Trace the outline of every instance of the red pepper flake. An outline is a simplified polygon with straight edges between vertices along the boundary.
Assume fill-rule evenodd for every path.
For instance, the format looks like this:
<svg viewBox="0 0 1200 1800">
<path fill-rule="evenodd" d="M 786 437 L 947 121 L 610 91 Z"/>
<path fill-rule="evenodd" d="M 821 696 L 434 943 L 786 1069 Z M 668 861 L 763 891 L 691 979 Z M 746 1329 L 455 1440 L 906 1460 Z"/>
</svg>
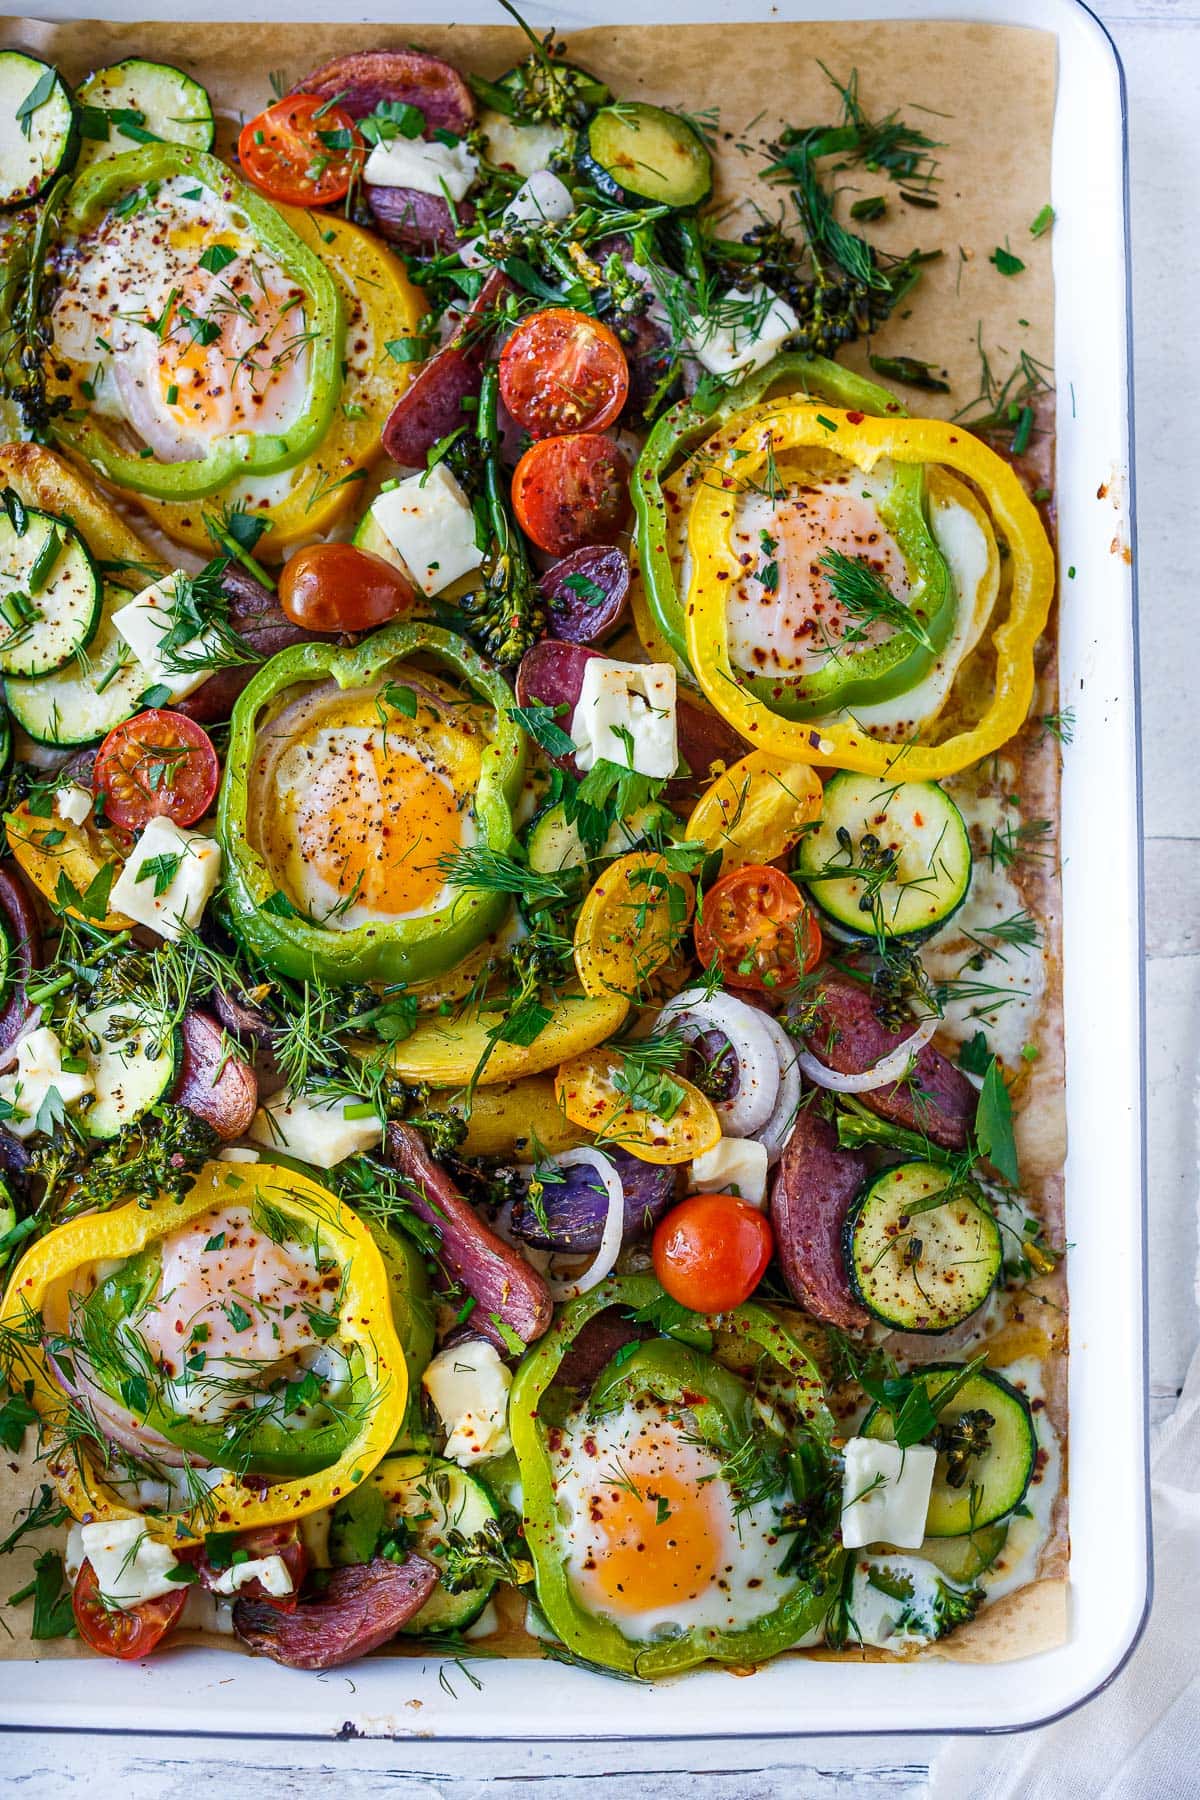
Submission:
<svg viewBox="0 0 1200 1800">
<path fill-rule="evenodd" d="M 846 416 L 849 422 L 855 425 L 861 424 L 865 420 L 865 415 L 860 411 L 849 411 Z"/>
</svg>

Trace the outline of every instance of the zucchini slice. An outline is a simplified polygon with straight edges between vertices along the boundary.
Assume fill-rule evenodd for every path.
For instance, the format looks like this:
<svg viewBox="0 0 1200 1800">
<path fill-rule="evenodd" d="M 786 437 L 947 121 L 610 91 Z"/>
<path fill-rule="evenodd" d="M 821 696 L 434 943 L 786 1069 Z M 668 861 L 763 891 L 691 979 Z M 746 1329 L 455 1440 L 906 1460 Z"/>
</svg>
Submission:
<svg viewBox="0 0 1200 1800">
<path fill-rule="evenodd" d="M 78 1114 L 85 1131 L 93 1138 L 108 1139 L 140 1117 L 168 1094 L 175 1082 L 181 1055 L 181 1033 L 172 1021 L 154 1019 L 126 1003 L 116 1002 L 86 1015 L 81 1021 L 94 1085 L 92 1105 Z"/>
<path fill-rule="evenodd" d="M 0 673 L 34 678 L 59 670 L 91 642 L 100 621 L 101 581 L 86 546 L 70 524 L 36 508 L 15 506 L 0 515 Z"/>
<path fill-rule="evenodd" d="M 843 1255 L 852 1290 L 872 1315 L 897 1330 L 939 1333 L 951 1329 L 976 1312 L 993 1288 L 1003 1261 L 1000 1228 L 967 1183 L 956 1183 L 947 1167 L 914 1160 L 886 1168 L 868 1180 L 849 1209 L 843 1229 Z"/>
<path fill-rule="evenodd" d="M 1037 1443 L 1032 1411 L 1025 1396 L 994 1370 L 981 1369 L 952 1396 L 937 1420 L 941 1432 L 969 1413 L 985 1413 L 990 1417 L 985 1450 L 967 1460 L 960 1484 L 950 1483 L 946 1451 L 939 1452 L 926 1523 L 926 1538 L 956 1538 L 974 1534 L 1008 1516 L 1023 1500 L 1035 1467 Z M 892 1414 L 876 1404 L 868 1413 L 859 1429 L 863 1436 L 888 1441 L 895 1435 Z M 921 1370 L 927 1375 L 945 1374 L 947 1381 L 959 1373 L 959 1365 L 935 1364 Z M 935 1404 L 939 1384 L 930 1380 L 929 1391 Z"/>
<path fill-rule="evenodd" d="M 0 50 L 0 209 L 22 207 L 40 198 L 58 174 L 71 170 L 77 156 L 79 137 L 76 109 L 68 89 L 58 71 L 41 60 L 18 50 Z"/>
<path fill-rule="evenodd" d="M 381 1533 L 402 1519 L 407 1522 L 416 1551 L 440 1567 L 447 1551 L 447 1533 L 452 1530 L 469 1539 L 499 1517 L 496 1502 L 484 1482 L 448 1461 L 419 1454 L 387 1456 L 360 1486 L 338 1503 L 331 1516 L 328 1553 L 335 1566 L 369 1560 Z M 495 1581 L 490 1577 L 480 1586 L 452 1594 L 440 1584 L 420 1611 L 401 1629 L 404 1635 L 423 1636 L 433 1633 L 461 1630 L 474 1621 L 484 1609 Z"/>
<path fill-rule="evenodd" d="M 576 827 L 566 819 L 564 805 L 560 801 L 545 808 L 535 817 L 528 830 L 526 844 L 529 865 L 536 873 L 548 873 L 586 864 L 588 857 Z M 616 821 L 610 830 L 600 855 L 608 857 L 621 855 L 643 843 L 657 831 L 667 838 L 678 831 L 678 818 L 665 807 L 653 801 L 631 811 L 629 818 Z"/>
<path fill-rule="evenodd" d="M 201 151 L 211 150 L 216 130 L 209 96 L 203 86 L 174 66 L 130 58 L 95 73 L 77 89 L 81 129 L 80 166 L 125 153 L 144 144 L 163 141 L 180 143 Z"/>
<path fill-rule="evenodd" d="M 627 205 L 663 204 L 680 209 L 698 207 L 711 193 L 712 163 L 708 149 L 691 125 L 680 116 L 648 103 L 634 102 L 603 108 L 592 117 L 586 131 L 586 147 L 580 157 L 580 171 L 607 200 Z"/>
<path fill-rule="evenodd" d="M 957 805 L 936 782 L 898 782 L 846 771 L 834 775 L 825 785 L 822 818 L 816 829 L 801 841 L 797 871 L 834 935 L 853 938 L 868 936 L 918 941 L 945 925 L 965 900 L 971 881 L 972 855 L 967 828 Z"/>
<path fill-rule="evenodd" d="M 99 626 L 86 651 L 76 655 L 60 669 L 38 679 L 8 678 L 4 684 L 5 699 L 14 719 L 33 740 L 55 748 L 72 749 L 96 743 L 139 710 L 141 697 L 152 683 L 150 677 L 111 624 L 112 614 L 135 597 L 129 590 L 110 586 L 105 589 Z"/>
</svg>

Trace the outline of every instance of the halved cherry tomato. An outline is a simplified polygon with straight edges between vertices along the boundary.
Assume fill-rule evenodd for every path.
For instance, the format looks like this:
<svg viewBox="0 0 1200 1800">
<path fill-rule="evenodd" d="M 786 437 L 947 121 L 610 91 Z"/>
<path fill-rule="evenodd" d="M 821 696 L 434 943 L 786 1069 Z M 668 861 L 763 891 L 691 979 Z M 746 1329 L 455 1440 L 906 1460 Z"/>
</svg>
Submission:
<svg viewBox="0 0 1200 1800">
<path fill-rule="evenodd" d="M 209 811 L 219 785 L 220 767 L 215 747 L 202 727 L 182 714 L 153 708 L 114 728 L 103 741 L 94 765 L 94 787 L 103 795 L 107 818 L 118 828 L 137 832 L 153 817 L 167 816 L 180 826 L 192 825 Z"/>
<path fill-rule="evenodd" d="M 695 930 L 696 954 L 707 967 L 717 958 L 727 984 L 764 993 L 791 985 L 819 963 L 823 949 L 821 931 L 798 888 L 785 874 L 770 865 L 747 865 L 723 875 L 706 894 Z"/>
<path fill-rule="evenodd" d="M 514 419 L 538 439 L 566 433 L 599 430 L 616 420 L 628 395 L 629 371 L 624 351 L 613 332 L 599 320 L 568 308 L 551 308 L 524 319 L 509 338 L 501 355 L 499 373 L 501 397 Z"/>
<path fill-rule="evenodd" d="M 74 1619 L 81 1638 L 96 1652 L 122 1660 L 131 1660 L 149 1655 L 178 1622 L 186 1603 L 187 1587 L 182 1584 L 177 1591 L 148 1600 L 126 1609 L 110 1606 L 102 1597 L 97 1577 L 90 1561 L 84 1560 L 76 1580 L 72 1600 Z"/>
<path fill-rule="evenodd" d="M 392 619 L 413 605 L 414 587 L 398 569 L 378 555 L 345 543 L 320 543 L 301 550 L 286 562 L 279 580 L 279 599 L 282 610 L 293 623 L 309 631 L 326 632 L 369 630 Z"/>
<path fill-rule="evenodd" d="M 730 1310 L 747 1300 L 761 1279 L 773 1254 L 774 1240 L 770 1221 L 751 1204 L 729 1194 L 699 1194 L 684 1200 L 661 1220 L 654 1234 L 652 1250 L 654 1270 L 664 1290 L 681 1304 L 697 1312 L 716 1313 Z"/>
<path fill-rule="evenodd" d="M 629 463 L 617 445 L 601 433 L 580 433 L 543 439 L 524 453 L 513 475 L 512 498 L 519 525 L 539 548 L 559 558 L 587 545 L 610 543 L 629 511 Z"/>
<path fill-rule="evenodd" d="M 238 158 L 247 177 L 272 199 L 302 206 L 322 206 L 344 198 L 364 156 L 364 146 L 350 113 L 313 95 L 295 94 L 284 97 L 245 124 L 238 139 Z"/>
</svg>

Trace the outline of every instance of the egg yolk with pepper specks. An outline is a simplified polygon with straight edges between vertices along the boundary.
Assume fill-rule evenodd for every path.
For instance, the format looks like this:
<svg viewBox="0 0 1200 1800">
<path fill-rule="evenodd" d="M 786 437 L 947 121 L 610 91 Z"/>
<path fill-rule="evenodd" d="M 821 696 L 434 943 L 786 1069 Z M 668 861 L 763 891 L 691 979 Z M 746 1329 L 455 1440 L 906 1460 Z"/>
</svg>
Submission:
<svg viewBox="0 0 1200 1800">
<path fill-rule="evenodd" d="M 738 1507 L 714 1453 L 690 1434 L 686 1421 L 648 1398 L 594 1421 L 580 1410 L 549 1435 L 558 1514 L 569 1582 L 577 1600 L 590 1612 L 611 1618 L 628 1638 L 644 1639 L 672 1629 L 706 1626 L 724 1630 L 742 1629 L 780 1605 L 795 1585 L 777 1572 L 785 1550 L 773 1501 Z"/>
<path fill-rule="evenodd" d="M 281 720 L 267 735 L 268 780 L 261 787 L 263 852 L 289 898 L 313 918 L 333 929 L 350 929 L 374 921 L 398 921 L 423 916 L 448 904 L 454 895 L 446 882 L 445 861 L 477 838 L 472 810 L 484 738 L 472 711 L 422 673 L 419 692 L 398 679 L 380 690 L 330 697 Z M 403 711 L 388 703 L 387 693 L 405 695 Z"/>
</svg>

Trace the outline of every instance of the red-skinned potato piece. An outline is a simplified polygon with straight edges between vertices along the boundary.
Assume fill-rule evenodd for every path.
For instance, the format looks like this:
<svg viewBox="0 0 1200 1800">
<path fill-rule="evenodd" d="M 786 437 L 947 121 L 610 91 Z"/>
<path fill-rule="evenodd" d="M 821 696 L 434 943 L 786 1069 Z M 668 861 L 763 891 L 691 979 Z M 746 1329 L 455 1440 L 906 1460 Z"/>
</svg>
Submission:
<svg viewBox="0 0 1200 1800">
<path fill-rule="evenodd" d="M 502 302 L 513 286 L 501 270 L 492 270 L 450 340 L 427 361 L 396 402 L 381 434 L 385 451 L 400 466 L 423 470 L 429 449 L 464 423 L 463 399 L 479 397 L 484 362 Z"/>
<path fill-rule="evenodd" d="M 406 251 L 429 254 L 452 250 L 462 237 L 469 237 L 476 212 L 469 201 L 460 202 L 453 211 L 444 197 L 406 188 L 364 183 L 364 189 L 368 204 L 380 234 L 391 243 Z"/>
<path fill-rule="evenodd" d="M 629 562 L 624 552 L 616 546 L 586 546 L 557 561 L 541 577 L 538 588 L 547 606 L 550 624 L 556 638 L 578 644 L 589 643 L 612 633 L 624 615 L 630 580 Z"/>
<path fill-rule="evenodd" d="M 655 1336 L 652 1326 L 632 1321 L 622 1309 L 611 1306 L 596 1314 L 585 1323 L 570 1341 L 557 1370 L 555 1381 L 566 1387 L 585 1388 L 594 1383 L 616 1353 L 627 1345 Z"/>
<path fill-rule="evenodd" d="M 310 73 L 294 90 L 330 99 L 336 96 L 339 106 L 357 120 L 374 110 L 381 101 L 405 103 L 420 109 L 426 120 L 426 137 L 439 128 L 463 137 L 476 117 L 474 98 L 466 81 L 447 61 L 412 50 L 377 50 L 346 55 L 325 64 Z"/>
<path fill-rule="evenodd" d="M 229 1052 L 220 1024 L 207 1013 L 192 1009 L 182 1020 L 183 1057 L 172 1098 L 209 1124 L 224 1141 L 234 1141 L 248 1130 L 257 1106 L 257 1079 L 252 1068 Z"/>
<path fill-rule="evenodd" d="M 862 1332 L 870 1323 L 869 1317 L 853 1296 L 846 1273 L 842 1247 L 842 1227 L 850 1204 L 870 1169 L 864 1154 L 838 1147 L 836 1129 L 810 1106 L 802 1106 L 772 1184 L 769 1213 L 775 1234 L 776 1251 L 788 1290 L 809 1315 L 847 1331 Z"/>
<path fill-rule="evenodd" d="M 392 1122 L 386 1130 L 386 1155 L 406 1178 L 409 1199 L 418 1216 L 440 1233 L 439 1267 L 451 1281 L 458 1283 L 477 1301 L 471 1316 L 471 1328 L 510 1354 L 512 1346 L 492 1319 L 498 1320 L 525 1345 L 544 1335 L 551 1322 L 553 1307 L 546 1281 L 521 1255 L 486 1225 L 429 1152 L 419 1132 L 411 1126 Z"/>
<path fill-rule="evenodd" d="M 867 984 L 833 975 L 822 982 L 805 1011 L 808 1048 L 818 1060 L 837 1073 L 861 1074 L 898 1048 L 916 1030 L 917 1020 L 907 1019 L 897 1028 L 878 1014 L 879 1001 Z M 858 1094 L 859 1101 L 882 1118 L 925 1136 L 944 1149 L 965 1149 L 975 1117 L 978 1094 L 966 1076 L 929 1042 L 918 1053 L 911 1076 L 907 1080 Z"/>
<path fill-rule="evenodd" d="M 424 1605 L 439 1581 L 436 1569 L 421 1557 L 412 1554 L 401 1564 L 377 1557 L 368 1564 L 333 1568 L 322 1594 L 286 1612 L 262 1600 L 238 1599 L 232 1611 L 236 1634 L 252 1650 L 290 1668 L 319 1671 L 338 1667 L 363 1657 L 390 1640 Z"/>
<path fill-rule="evenodd" d="M 248 572 L 231 562 L 222 576 L 222 588 L 229 601 L 231 624 L 263 661 L 296 644 L 316 639 L 320 634 L 297 627 L 284 614 L 276 596 Z M 257 671 L 258 662 L 220 669 L 191 694 L 174 703 L 172 709 L 204 725 L 227 720 L 238 697 Z"/>
<path fill-rule="evenodd" d="M 9 1049 L 29 1021 L 30 1009 L 25 996 L 25 986 L 35 968 L 40 966 L 42 958 L 42 934 L 37 910 L 20 877 L 12 866 L 0 867 L 0 915 L 10 947 L 9 992 L 0 1013 L 0 1051 Z"/>
</svg>

